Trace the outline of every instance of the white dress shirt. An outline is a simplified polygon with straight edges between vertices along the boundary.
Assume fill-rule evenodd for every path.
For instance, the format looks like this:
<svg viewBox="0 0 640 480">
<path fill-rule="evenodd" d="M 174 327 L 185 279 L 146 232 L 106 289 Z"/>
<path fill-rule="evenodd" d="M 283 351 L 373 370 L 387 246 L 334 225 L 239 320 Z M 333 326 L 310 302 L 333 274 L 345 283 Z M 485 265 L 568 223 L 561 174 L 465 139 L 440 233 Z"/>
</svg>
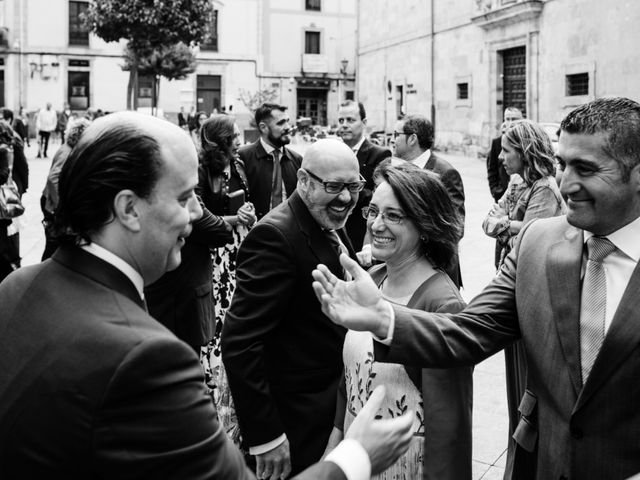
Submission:
<svg viewBox="0 0 640 480">
<path fill-rule="evenodd" d="M 412 160 L 411 159 L 411 163 L 417 166 L 422 169 L 424 169 L 431 155 L 431 153 L 430 149 L 428 149 L 425 151 L 420 155 Z"/>
<path fill-rule="evenodd" d="M 365 135 L 362 135 L 362 136 L 358 142 L 352 147 L 353 152 L 357 154 L 359 150 L 364 142 L 366 138 Z"/>
<path fill-rule="evenodd" d="M 640 217 L 629 224 L 607 236 L 608 240 L 616 246 L 616 250 L 605 258 L 602 262 L 606 279 L 606 297 L 605 330 L 606 334 L 635 268 L 640 258 Z M 590 232 L 584 231 L 584 242 L 594 235 Z M 581 305 L 580 317 L 585 315 Z M 584 278 L 584 267 L 582 275 Z"/>
</svg>

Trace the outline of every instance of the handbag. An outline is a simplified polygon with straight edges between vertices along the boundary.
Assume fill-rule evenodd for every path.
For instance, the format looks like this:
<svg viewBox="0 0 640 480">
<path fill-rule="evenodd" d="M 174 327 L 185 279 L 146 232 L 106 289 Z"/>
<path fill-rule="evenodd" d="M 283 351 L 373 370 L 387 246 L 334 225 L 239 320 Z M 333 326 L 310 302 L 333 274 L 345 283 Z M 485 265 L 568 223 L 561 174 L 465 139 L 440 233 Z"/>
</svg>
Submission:
<svg viewBox="0 0 640 480">
<path fill-rule="evenodd" d="M 0 219 L 11 219 L 19 216 L 23 214 L 25 210 L 22 204 L 20 195 L 17 186 L 12 178 L 10 169 L 8 180 L 2 185 L 0 185 Z"/>
</svg>

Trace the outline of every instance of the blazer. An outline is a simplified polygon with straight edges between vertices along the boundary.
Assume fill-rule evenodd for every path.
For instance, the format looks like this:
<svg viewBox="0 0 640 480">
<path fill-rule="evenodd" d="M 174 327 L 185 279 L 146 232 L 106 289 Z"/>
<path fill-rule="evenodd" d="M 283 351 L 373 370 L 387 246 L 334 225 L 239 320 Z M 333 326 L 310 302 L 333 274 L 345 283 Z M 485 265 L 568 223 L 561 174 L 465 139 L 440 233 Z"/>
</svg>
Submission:
<svg viewBox="0 0 640 480">
<path fill-rule="evenodd" d="M 221 349 L 242 435 L 247 446 L 258 446 L 273 440 L 285 432 L 289 440 L 292 465 L 294 472 L 317 461 L 322 455 L 333 425 L 337 388 L 343 367 L 342 348 L 346 330 L 330 321 L 323 313 L 313 290 L 311 273 L 318 263 L 325 263 L 335 274 L 342 275 L 337 252 L 296 191 L 288 200 L 273 210 L 253 227 L 241 245 L 237 257 L 236 289 L 223 326 Z M 353 251 L 344 232 L 338 231 L 339 235 L 353 257 Z"/>
<path fill-rule="evenodd" d="M 501 136 L 500 136 L 492 140 L 490 150 L 488 154 L 486 162 L 487 168 L 487 176 L 491 194 L 496 204 L 504 194 L 506 192 L 510 177 L 506 172 L 502 163 L 499 159 L 499 155 L 501 152 Z"/>
<path fill-rule="evenodd" d="M 264 149 L 259 139 L 252 144 L 241 147 L 238 151 L 240 159 L 244 162 L 246 174 L 248 181 L 248 186 L 258 219 L 262 218 L 270 210 L 273 168 L 273 158 Z M 297 187 L 297 171 L 301 167 L 302 157 L 291 149 L 284 147 L 284 154 L 280 160 L 283 181 L 287 197 L 291 196 Z"/>
<path fill-rule="evenodd" d="M 345 227 L 355 251 L 361 251 L 366 230 L 366 221 L 361 215 L 362 208 L 368 206 L 371 199 L 374 186 L 373 179 L 373 173 L 376 167 L 385 159 L 391 157 L 391 151 L 385 148 L 375 145 L 366 138 L 357 153 L 357 157 L 361 174 L 364 178 L 366 182 L 364 189 L 360 193 L 355 208 L 347 220 Z"/>
<path fill-rule="evenodd" d="M 222 246 L 233 241 L 231 227 L 220 217 L 214 215 L 203 207 L 203 216 L 194 222 L 192 232 L 185 240 L 185 244 L 181 250 L 181 264 L 174 270 L 166 273 L 155 282 L 145 287 L 145 296 L 150 314 L 198 353 L 201 346 L 213 339 L 215 331 L 215 301 L 212 290 L 213 266 L 210 249 Z"/>
<path fill-rule="evenodd" d="M 528 367 L 527 389 L 520 406 L 521 419 L 514 434 L 516 449 L 513 470 L 505 472 L 508 479 L 624 479 L 640 471 L 640 381 L 640 286 L 640 266 L 636 267 L 619 305 L 586 384 L 582 384 L 580 370 L 580 338 L 579 329 L 583 232 L 567 223 L 565 216 L 533 221 L 525 227 L 499 274 L 459 315 L 429 314 L 397 308 L 393 341 L 389 348 L 376 344 L 376 359 L 384 361 L 408 361 L 434 367 L 474 364 L 521 338 L 524 344 Z"/>
<path fill-rule="evenodd" d="M 147 314 L 133 283 L 115 267 L 76 247 L 61 246 L 51 259 L 38 265 L 21 268 L 0 284 L 0 397 L 0 477 L 4 480 L 30 478 L 55 478 L 76 479 L 109 478 L 128 479 L 151 478 L 210 479 L 216 478 L 255 479 L 254 475 L 244 464 L 242 455 L 232 444 L 218 422 L 215 409 L 205 390 L 204 380 L 198 358 L 190 348 Z M 306 472 L 301 478 L 342 478 L 339 467 L 329 462 L 322 462 Z"/>
<path fill-rule="evenodd" d="M 464 234 L 465 212 L 464 203 L 465 199 L 463 183 L 460 174 L 450 163 L 431 152 L 431 154 L 424 168 L 438 174 L 444 185 L 460 218 L 462 228 L 461 239 Z M 446 272 L 459 289 L 462 285 L 462 280 L 458 254 L 456 253 L 452 263 L 446 270 Z"/>
</svg>

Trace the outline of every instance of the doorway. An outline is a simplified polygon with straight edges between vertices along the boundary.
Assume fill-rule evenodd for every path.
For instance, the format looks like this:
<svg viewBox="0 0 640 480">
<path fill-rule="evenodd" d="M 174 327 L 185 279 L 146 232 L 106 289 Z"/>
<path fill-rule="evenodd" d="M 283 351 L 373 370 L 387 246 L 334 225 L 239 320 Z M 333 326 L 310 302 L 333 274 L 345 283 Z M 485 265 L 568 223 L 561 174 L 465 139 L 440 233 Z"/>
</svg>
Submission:
<svg viewBox="0 0 640 480">
<path fill-rule="evenodd" d="M 220 112 L 221 99 L 221 76 L 217 75 L 197 75 L 197 110 L 206 112 L 209 116 L 214 110 L 214 109 Z"/>
<path fill-rule="evenodd" d="M 327 90 L 323 89 L 317 89 L 297 88 L 297 113 L 298 117 L 306 117 L 311 118 L 312 125 L 318 125 L 327 126 Z"/>
<path fill-rule="evenodd" d="M 521 110 L 524 116 L 526 116 L 526 111 L 527 101 L 526 94 L 527 90 L 526 79 L 526 46 L 521 46 L 500 51 L 502 56 L 503 94 L 503 110 L 509 107 L 516 107 Z"/>
</svg>

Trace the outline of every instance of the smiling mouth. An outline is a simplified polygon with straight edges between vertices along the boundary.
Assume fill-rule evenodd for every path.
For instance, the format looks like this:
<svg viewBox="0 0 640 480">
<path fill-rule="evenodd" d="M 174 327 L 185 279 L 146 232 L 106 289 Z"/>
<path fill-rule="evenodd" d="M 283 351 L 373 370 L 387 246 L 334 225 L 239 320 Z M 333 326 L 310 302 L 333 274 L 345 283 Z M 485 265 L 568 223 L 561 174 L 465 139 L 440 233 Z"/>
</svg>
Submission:
<svg viewBox="0 0 640 480">
<path fill-rule="evenodd" d="M 387 237 L 381 237 L 373 235 L 373 241 L 378 244 L 385 245 L 387 245 L 393 242 L 393 238 Z"/>
</svg>

